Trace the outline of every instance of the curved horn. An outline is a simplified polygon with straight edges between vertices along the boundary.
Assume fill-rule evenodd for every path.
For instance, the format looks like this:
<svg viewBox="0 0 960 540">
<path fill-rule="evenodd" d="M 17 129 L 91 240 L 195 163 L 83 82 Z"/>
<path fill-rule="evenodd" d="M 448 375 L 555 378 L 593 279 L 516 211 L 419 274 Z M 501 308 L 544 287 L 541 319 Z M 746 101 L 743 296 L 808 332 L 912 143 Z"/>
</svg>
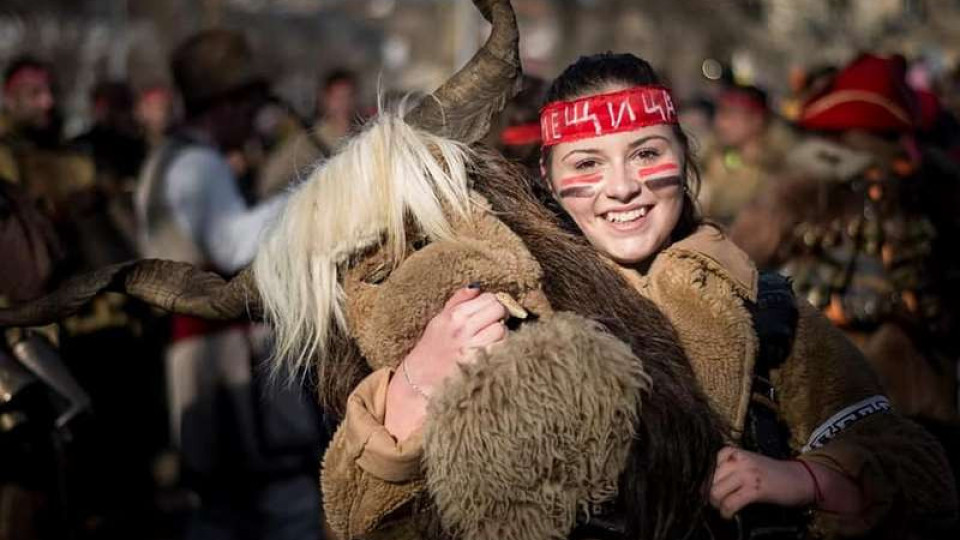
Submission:
<svg viewBox="0 0 960 540">
<path fill-rule="evenodd" d="M 123 293 L 170 312 L 216 320 L 228 320 L 246 317 L 257 318 L 262 316 L 259 294 L 254 283 L 251 270 L 247 268 L 229 281 L 214 273 L 202 271 L 190 264 L 163 260 L 140 260 L 110 266 L 71 278 L 51 293 L 38 299 L 5 309 L 0 309 L 0 327 L 15 326 L 34 326 L 47 324 L 74 314 L 97 294 L 110 291 Z"/>
<path fill-rule="evenodd" d="M 409 122 L 430 132 L 469 144 L 481 139 L 489 131 L 491 120 L 519 90 L 521 69 L 518 49 L 519 35 L 515 14 L 509 0 L 473 0 L 486 20 L 492 24 L 492 31 L 487 41 L 468 63 L 431 95 L 427 97 L 406 116 Z"/>
</svg>

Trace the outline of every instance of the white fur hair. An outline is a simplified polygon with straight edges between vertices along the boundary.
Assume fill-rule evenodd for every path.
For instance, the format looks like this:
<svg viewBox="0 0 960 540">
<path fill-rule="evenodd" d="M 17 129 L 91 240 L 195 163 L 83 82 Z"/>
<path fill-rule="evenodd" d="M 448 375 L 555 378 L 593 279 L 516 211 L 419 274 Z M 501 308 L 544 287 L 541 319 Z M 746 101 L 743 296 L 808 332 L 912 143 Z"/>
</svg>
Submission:
<svg viewBox="0 0 960 540">
<path fill-rule="evenodd" d="M 467 177 L 468 149 L 460 143 L 431 134 L 406 123 L 400 114 L 381 113 L 363 132 L 348 142 L 340 152 L 316 168 L 293 192 L 282 214 L 269 232 L 254 261 L 253 270 L 268 322 L 274 327 L 276 343 L 273 366 L 275 376 L 289 367 L 288 376 L 303 375 L 314 357 L 324 354 L 333 323 L 347 330 L 343 307 L 344 298 L 339 273 L 343 265 L 362 249 L 380 244 L 398 265 L 407 245 L 405 225 L 410 218 L 430 240 L 451 239 L 455 236 L 444 210 L 465 218 L 469 215 L 470 196 Z M 324 377 L 322 361 L 319 376 Z"/>
</svg>

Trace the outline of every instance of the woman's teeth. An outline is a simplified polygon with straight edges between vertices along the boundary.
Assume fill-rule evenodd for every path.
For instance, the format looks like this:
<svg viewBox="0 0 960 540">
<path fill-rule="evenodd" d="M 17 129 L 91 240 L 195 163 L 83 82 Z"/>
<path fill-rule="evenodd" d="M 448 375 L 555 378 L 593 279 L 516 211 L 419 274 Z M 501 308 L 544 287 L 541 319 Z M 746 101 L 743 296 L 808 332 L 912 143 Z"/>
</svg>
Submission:
<svg viewBox="0 0 960 540">
<path fill-rule="evenodd" d="M 638 209 L 624 212 L 608 212 L 605 216 L 607 221 L 617 223 L 629 222 L 643 217 L 647 214 L 648 208 L 645 206 Z"/>
</svg>

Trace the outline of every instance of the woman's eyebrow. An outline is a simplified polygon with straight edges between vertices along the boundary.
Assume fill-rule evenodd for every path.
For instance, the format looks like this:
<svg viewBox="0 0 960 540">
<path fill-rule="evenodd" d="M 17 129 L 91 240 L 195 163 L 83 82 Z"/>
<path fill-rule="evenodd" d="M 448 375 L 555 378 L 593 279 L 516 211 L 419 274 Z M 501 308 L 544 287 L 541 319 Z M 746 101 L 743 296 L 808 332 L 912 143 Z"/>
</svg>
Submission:
<svg viewBox="0 0 960 540">
<path fill-rule="evenodd" d="M 584 148 L 582 149 L 576 149 L 572 150 L 563 156 L 562 159 L 565 160 L 571 156 L 578 153 L 582 153 L 590 155 L 594 155 L 601 154 L 601 151 L 599 149 L 589 148 Z"/>
<path fill-rule="evenodd" d="M 630 143 L 628 146 L 629 149 L 634 149 L 644 144 L 653 139 L 661 139 L 669 143 L 669 139 L 667 137 L 660 135 L 650 135 L 645 137 L 642 137 Z"/>
</svg>

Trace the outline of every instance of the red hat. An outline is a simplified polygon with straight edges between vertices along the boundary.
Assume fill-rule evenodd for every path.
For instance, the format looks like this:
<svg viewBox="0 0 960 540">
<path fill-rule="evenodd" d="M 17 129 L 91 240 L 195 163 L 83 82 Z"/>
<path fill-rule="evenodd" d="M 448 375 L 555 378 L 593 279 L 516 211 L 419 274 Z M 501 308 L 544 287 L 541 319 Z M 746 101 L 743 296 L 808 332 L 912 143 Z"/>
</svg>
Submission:
<svg viewBox="0 0 960 540">
<path fill-rule="evenodd" d="M 918 124 L 916 98 L 905 79 L 906 67 L 905 61 L 900 57 L 887 58 L 866 54 L 859 57 L 837 74 L 826 90 L 810 98 L 803 106 L 798 122 L 799 127 L 811 130 L 834 131 L 844 131 L 858 129 L 883 133 L 913 131 Z"/>
</svg>

